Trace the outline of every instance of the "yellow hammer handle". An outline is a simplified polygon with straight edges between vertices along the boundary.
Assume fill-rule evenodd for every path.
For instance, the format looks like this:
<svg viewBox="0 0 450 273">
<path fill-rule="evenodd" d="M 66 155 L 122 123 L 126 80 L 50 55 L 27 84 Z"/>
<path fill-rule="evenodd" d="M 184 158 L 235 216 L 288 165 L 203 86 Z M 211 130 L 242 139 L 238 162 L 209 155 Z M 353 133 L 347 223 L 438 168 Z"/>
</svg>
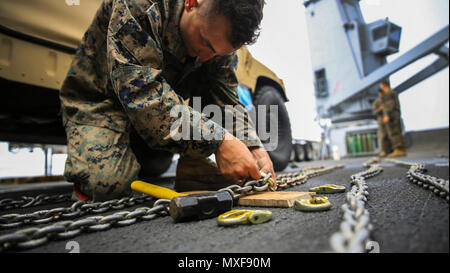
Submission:
<svg viewBox="0 0 450 273">
<path fill-rule="evenodd" d="M 167 188 L 158 186 L 141 181 L 135 181 L 131 183 L 131 188 L 133 191 L 137 191 L 151 196 L 160 199 L 168 199 L 170 200 L 175 197 L 180 196 L 186 196 L 186 194 L 182 194 L 174 191 Z"/>
</svg>

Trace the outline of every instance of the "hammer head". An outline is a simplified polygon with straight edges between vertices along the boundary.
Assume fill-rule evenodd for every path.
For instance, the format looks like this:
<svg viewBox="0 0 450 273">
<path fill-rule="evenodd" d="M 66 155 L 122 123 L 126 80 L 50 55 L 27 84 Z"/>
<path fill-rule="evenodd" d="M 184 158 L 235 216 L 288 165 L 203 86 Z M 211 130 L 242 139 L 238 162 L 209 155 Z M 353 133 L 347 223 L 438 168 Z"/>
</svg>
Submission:
<svg viewBox="0 0 450 273">
<path fill-rule="evenodd" d="M 212 193 L 191 194 L 193 195 L 174 197 L 170 203 L 170 209 L 169 211 L 172 218 L 177 222 L 193 220 L 200 220 L 214 217 L 232 209 L 233 199 L 231 195 L 227 192 L 216 192 Z"/>
</svg>

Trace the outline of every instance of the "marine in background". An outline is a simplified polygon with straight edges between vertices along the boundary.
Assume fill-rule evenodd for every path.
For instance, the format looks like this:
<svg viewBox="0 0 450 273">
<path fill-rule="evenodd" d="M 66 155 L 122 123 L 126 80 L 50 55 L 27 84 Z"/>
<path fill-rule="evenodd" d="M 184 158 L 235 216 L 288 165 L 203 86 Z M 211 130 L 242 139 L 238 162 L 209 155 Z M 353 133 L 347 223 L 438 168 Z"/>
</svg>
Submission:
<svg viewBox="0 0 450 273">
<path fill-rule="evenodd" d="M 392 150 L 391 143 L 390 143 L 385 123 L 383 121 L 383 113 L 381 105 L 382 105 L 382 98 L 383 92 L 380 88 L 378 91 L 378 97 L 373 103 L 372 114 L 376 117 L 378 128 L 377 132 L 379 140 L 380 140 L 381 150 L 379 154 L 380 157 L 386 157 Z"/>
<path fill-rule="evenodd" d="M 406 151 L 404 137 L 402 132 L 401 117 L 400 102 L 399 104 L 398 94 L 392 90 L 388 81 L 384 80 L 380 82 L 380 92 L 381 104 L 379 108 L 382 114 L 383 123 L 386 130 L 387 136 L 390 142 L 393 152 L 387 155 L 388 158 L 395 157 L 399 157 L 406 156 Z M 385 156 L 385 154 L 381 153 L 380 156 Z"/>
</svg>

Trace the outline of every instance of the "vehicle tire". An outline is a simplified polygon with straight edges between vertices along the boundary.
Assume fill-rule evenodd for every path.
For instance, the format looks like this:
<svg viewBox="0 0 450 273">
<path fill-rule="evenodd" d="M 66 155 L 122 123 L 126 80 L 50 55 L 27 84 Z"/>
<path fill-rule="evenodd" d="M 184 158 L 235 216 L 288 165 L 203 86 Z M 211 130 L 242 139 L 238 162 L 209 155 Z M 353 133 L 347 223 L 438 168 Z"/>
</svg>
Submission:
<svg viewBox="0 0 450 273">
<path fill-rule="evenodd" d="M 295 144 L 294 147 L 295 152 L 297 156 L 297 161 L 300 162 L 305 161 L 305 151 L 303 145 L 299 144 Z"/>
<path fill-rule="evenodd" d="M 258 117 L 258 106 L 265 105 L 266 107 L 266 130 L 270 130 L 270 122 L 275 122 L 275 118 L 276 116 L 270 113 L 270 105 L 278 105 L 278 142 L 275 148 L 267 146 L 270 144 L 270 138 L 267 140 L 261 140 L 263 144 L 266 148 L 274 166 L 274 171 L 283 171 L 287 166 L 291 157 L 292 147 L 292 143 L 291 128 L 288 113 L 286 109 L 284 100 L 281 96 L 277 89 L 271 86 L 262 86 L 257 92 L 254 98 L 254 102 L 253 103 L 255 107 L 253 111 L 256 111 L 256 120 L 255 122 L 258 133 L 259 124 L 257 123 Z"/>
<path fill-rule="evenodd" d="M 298 157 L 296 151 L 296 145 L 298 144 L 293 144 L 293 149 L 292 149 L 290 158 L 290 162 L 298 162 Z"/>
<path fill-rule="evenodd" d="M 304 151 L 305 157 L 305 161 L 311 161 L 315 158 L 313 158 L 314 154 L 313 156 L 313 151 L 311 143 L 307 143 L 303 145 L 302 144 Z"/>
</svg>

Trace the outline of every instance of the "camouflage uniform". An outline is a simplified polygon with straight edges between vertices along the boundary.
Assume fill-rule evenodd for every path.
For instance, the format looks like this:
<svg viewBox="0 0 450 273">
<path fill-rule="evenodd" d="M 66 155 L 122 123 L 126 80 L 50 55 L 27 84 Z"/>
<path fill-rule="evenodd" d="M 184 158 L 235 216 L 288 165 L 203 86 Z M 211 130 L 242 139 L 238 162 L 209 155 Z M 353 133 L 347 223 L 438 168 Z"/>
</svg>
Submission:
<svg viewBox="0 0 450 273">
<path fill-rule="evenodd" d="M 383 117 L 387 116 L 390 118 L 389 122 L 385 125 L 387 133 L 393 149 L 405 149 L 405 145 L 402 130 L 401 120 L 400 105 L 397 93 L 389 89 L 387 92 L 383 92 L 382 101 L 383 111 Z"/>
<path fill-rule="evenodd" d="M 378 137 L 380 141 L 381 147 L 381 151 L 385 153 L 386 155 L 391 149 L 391 145 L 389 139 L 388 133 L 387 132 L 386 125 L 383 121 L 383 111 L 379 109 L 382 103 L 382 102 L 381 98 L 377 98 L 373 103 L 373 107 L 372 112 L 376 117 L 378 126 Z"/>
<path fill-rule="evenodd" d="M 226 105 L 241 105 L 237 95 L 237 81 L 235 72 L 237 64 L 237 55 L 217 56 L 206 62 L 188 56 L 180 34 L 179 23 L 184 7 L 184 0 L 104 0 L 84 36 L 75 56 L 60 92 L 64 125 L 66 129 L 68 141 L 68 155 L 65 172 L 67 180 L 75 183 L 79 190 L 94 200 L 103 200 L 121 197 L 130 193 L 130 184 L 137 176 L 141 167 L 130 147 L 130 131 L 133 127 L 141 138 L 153 149 L 169 151 L 185 157 L 201 159 L 207 157 L 217 150 L 227 130 L 201 113 L 189 106 L 189 126 L 193 135 L 199 135 L 202 130 L 211 133 L 207 140 L 203 136 L 198 140 L 174 140 L 171 136 L 171 125 L 179 118 L 171 117 L 170 111 L 174 106 L 185 104 L 188 100 L 192 105 L 192 97 L 197 96 L 202 98 L 202 105 L 213 104 L 220 106 L 223 112 Z M 232 134 L 240 133 L 249 138 L 242 140 L 248 147 L 263 147 L 252 124 L 245 120 L 244 125 L 234 130 Z"/>
</svg>

